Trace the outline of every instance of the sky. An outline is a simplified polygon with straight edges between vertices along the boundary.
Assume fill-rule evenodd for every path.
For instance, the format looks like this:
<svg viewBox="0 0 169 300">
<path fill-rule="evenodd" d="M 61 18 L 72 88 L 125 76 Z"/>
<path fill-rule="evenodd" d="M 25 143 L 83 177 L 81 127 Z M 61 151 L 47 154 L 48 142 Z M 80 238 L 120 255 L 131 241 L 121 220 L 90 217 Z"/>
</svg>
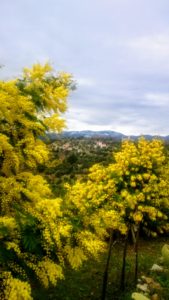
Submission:
<svg viewBox="0 0 169 300">
<path fill-rule="evenodd" d="M 24 66 L 28 67 L 37 62 L 43 63 L 49 61 L 56 71 L 63 71 L 71 73 L 77 85 L 76 91 L 72 92 L 68 100 L 68 110 L 65 116 L 67 123 L 67 130 L 109 130 L 118 131 L 124 134 L 144 134 L 169 135 L 169 0 L 163 0 L 47 0 L 0 0 L 0 7 L 1 14 L 0 21 L 0 64 L 4 66 L 0 70 L 0 78 L 5 80 L 20 75 Z"/>
</svg>

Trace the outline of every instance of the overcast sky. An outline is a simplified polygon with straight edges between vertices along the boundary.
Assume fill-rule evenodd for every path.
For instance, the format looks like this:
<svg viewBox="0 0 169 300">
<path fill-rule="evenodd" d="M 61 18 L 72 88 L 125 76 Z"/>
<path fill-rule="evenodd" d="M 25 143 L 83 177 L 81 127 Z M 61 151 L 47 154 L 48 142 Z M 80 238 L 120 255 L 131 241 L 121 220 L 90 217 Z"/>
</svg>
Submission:
<svg viewBox="0 0 169 300">
<path fill-rule="evenodd" d="M 5 65 L 0 71 L 1 78 L 10 78 L 20 74 L 23 66 L 30 66 L 34 63 L 49 60 L 57 71 L 64 71 L 72 73 L 77 83 L 77 90 L 73 92 L 69 100 L 69 109 L 66 114 L 68 130 L 112 130 L 119 131 L 125 134 L 169 134 L 169 0 L 32 0 L 0 0 L 0 64 Z"/>
</svg>

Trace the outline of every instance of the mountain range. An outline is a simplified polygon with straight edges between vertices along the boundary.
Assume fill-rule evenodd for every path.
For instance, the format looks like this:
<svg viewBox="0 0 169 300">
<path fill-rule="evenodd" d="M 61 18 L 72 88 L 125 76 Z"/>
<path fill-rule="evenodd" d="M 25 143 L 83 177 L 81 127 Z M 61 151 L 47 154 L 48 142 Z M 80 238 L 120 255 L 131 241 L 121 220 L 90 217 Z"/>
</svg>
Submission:
<svg viewBox="0 0 169 300">
<path fill-rule="evenodd" d="M 167 141 L 169 141 L 169 135 L 165 136 L 145 135 L 137 135 L 139 136 L 133 135 L 125 135 L 119 132 L 113 131 L 107 130 L 109 131 L 95 131 L 85 130 L 83 131 L 64 131 L 60 134 L 54 133 L 55 132 L 49 133 L 48 132 L 48 137 L 52 140 L 66 138 L 112 138 L 116 140 L 121 140 L 127 138 L 134 139 L 132 140 L 137 140 L 140 136 L 144 136 L 146 139 L 150 140 L 154 138 L 158 138 Z"/>
</svg>

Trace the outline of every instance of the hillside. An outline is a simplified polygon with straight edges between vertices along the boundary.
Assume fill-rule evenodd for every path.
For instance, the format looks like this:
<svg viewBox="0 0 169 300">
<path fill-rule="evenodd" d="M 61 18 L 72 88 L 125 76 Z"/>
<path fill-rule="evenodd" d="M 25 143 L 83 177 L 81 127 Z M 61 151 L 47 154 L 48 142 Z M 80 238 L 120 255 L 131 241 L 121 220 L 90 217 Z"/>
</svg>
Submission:
<svg viewBox="0 0 169 300">
<path fill-rule="evenodd" d="M 64 131 L 60 134 L 54 133 L 48 133 L 48 137 L 52 140 L 66 138 L 89 138 L 112 138 L 119 141 L 123 139 L 128 138 L 135 140 L 137 140 L 140 136 L 139 134 L 138 136 L 134 135 L 128 136 L 123 134 L 119 132 L 113 131 L 94 131 L 87 130 L 83 131 Z M 146 139 L 150 140 L 154 138 L 159 138 L 166 141 L 169 141 L 169 135 L 165 136 L 146 135 L 141 135 L 144 136 Z"/>
</svg>

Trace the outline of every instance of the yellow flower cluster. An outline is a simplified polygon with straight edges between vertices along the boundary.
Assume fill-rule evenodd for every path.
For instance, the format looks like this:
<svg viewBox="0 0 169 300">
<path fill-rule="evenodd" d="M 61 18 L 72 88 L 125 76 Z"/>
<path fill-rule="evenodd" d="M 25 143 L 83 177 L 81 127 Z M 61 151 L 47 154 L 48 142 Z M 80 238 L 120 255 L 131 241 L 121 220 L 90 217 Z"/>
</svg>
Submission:
<svg viewBox="0 0 169 300">
<path fill-rule="evenodd" d="M 100 252 L 105 250 L 105 242 L 104 242 L 98 237 L 95 234 L 88 230 L 84 230 L 84 231 L 78 233 L 77 236 L 77 240 L 79 244 L 84 250 L 86 255 L 90 256 L 97 257 L 99 253 Z"/>
<path fill-rule="evenodd" d="M 17 226 L 16 221 L 14 217 L 6 216 L 0 216 L 0 224 L 1 228 L 6 228 L 8 232 L 10 232 L 11 237 L 15 236 L 15 234 Z M 3 237 L 3 233 L 0 234 L 0 239 L 3 239 L 4 235 Z"/>
<path fill-rule="evenodd" d="M 18 257 L 21 253 L 20 249 L 18 245 L 19 244 L 17 244 L 14 242 L 7 242 L 5 243 L 6 245 L 6 249 L 10 250 L 11 249 L 15 251 L 16 254 L 17 252 Z"/>
<path fill-rule="evenodd" d="M 58 279 L 63 279 L 64 277 L 62 271 L 62 267 L 59 265 L 58 265 L 51 260 L 47 257 L 44 257 L 43 261 L 40 261 L 37 265 L 35 271 L 36 274 L 41 283 L 43 284 L 45 288 L 49 288 L 49 284 L 56 285 Z"/>
<path fill-rule="evenodd" d="M 4 275 L 4 292 L 3 299 L 7 300 L 28 300 L 32 299 L 30 285 L 26 282 L 19 280 L 27 277 L 27 269 L 23 270 L 21 266 L 25 265 L 37 274 L 40 281 L 47 287 L 49 283 L 56 284 L 58 278 L 63 278 L 62 269 L 65 253 L 63 249 L 63 240 L 65 245 L 65 240 L 70 240 L 70 233 L 72 229 L 71 223 L 64 217 L 61 208 L 61 200 L 57 199 L 52 199 L 51 191 L 46 181 L 38 173 L 37 167 L 41 164 L 46 163 L 49 157 L 48 149 L 44 142 L 40 138 L 48 131 L 53 130 L 60 131 L 65 125 L 61 113 L 66 111 L 67 105 L 67 98 L 71 88 L 72 83 L 72 79 L 70 75 L 65 73 L 58 75 L 53 74 L 51 66 L 48 64 L 43 65 L 37 64 L 30 69 L 25 69 L 22 78 L 6 82 L 0 81 L 0 194 L 0 205 L 1 209 L 0 218 L 0 238 L 3 246 L 7 253 L 12 253 L 13 260 L 4 259 L 2 263 L 3 270 L 7 271 Z M 60 266 L 56 264 L 51 258 L 55 257 L 59 260 Z M 39 249 L 42 250 L 41 259 L 39 263 Z M 14 278 L 12 274 L 17 274 L 18 278 Z M 36 249 L 36 239 L 38 250 Z M 11 269 L 11 273 L 7 272 Z"/>
<path fill-rule="evenodd" d="M 32 296 L 31 295 L 31 288 L 29 284 L 28 283 L 12 277 L 11 273 L 9 272 L 4 272 L 3 275 L 3 285 L 4 289 L 1 300 L 33 300 Z"/>
<path fill-rule="evenodd" d="M 46 74 L 47 74 L 52 71 L 52 67 L 47 63 L 46 64 L 42 66 L 42 65 L 38 63 L 34 65 L 31 69 L 27 68 L 24 68 L 24 78 L 29 78 L 33 80 L 36 79 L 34 80 L 38 79 L 41 80 L 45 78 Z"/>
<path fill-rule="evenodd" d="M 40 223 L 39 227 L 42 233 L 42 235 L 43 239 L 42 244 L 45 250 L 49 255 L 54 246 L 56 248 L 62 253 L 62 238 L 67 238 L 71 235 L 72 226 L 63 218 L 63 214 L 61 210 L 60 203 L 61 205 L 61 199 L 57 198 L 57 199 L 50 200 L 52 199 L 45 199 L 38 202 L 35 207 L 35 212 L 36 216 Z M 61 260 L 63 260 L 62 256 L 60 256 Z M 32 214 L 34 214 L 34 211 L 32 211 Z"/>
<path fill-rule="evenodd" d="M 85 254 L 83 249 L 79 247 L 75 246 L 76 247 L 71 247 L 70 245 L 66 245 L 64 249 L 65 253 L 66 253 L 67 259 L 72 267 L 74 269 L 78 269 L 82 264 L 86 259 L 87 261 L 87 256 Z"/>
</svg>

